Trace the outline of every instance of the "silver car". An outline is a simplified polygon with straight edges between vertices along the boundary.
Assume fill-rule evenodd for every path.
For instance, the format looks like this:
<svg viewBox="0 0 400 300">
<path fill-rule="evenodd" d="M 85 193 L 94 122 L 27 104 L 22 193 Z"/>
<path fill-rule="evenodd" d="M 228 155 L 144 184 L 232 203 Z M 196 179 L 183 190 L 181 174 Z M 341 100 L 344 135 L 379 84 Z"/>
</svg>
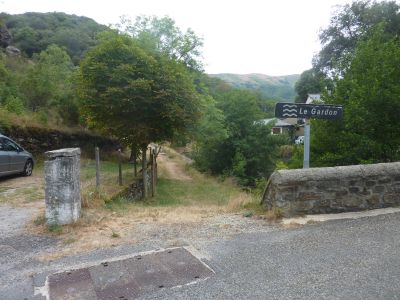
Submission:
<svg viewBox="0 0 400 300">
<path fill-rule="evenodd" d="M 27 176 L 33 175 L 32 174 L 34 163 L 32 154 L 26 151 L 19 145 L 9 138 L 5 136 L 0 134 L 0 177 L 3 176 L 15 174 L 21 174 Z"/>
</svg>

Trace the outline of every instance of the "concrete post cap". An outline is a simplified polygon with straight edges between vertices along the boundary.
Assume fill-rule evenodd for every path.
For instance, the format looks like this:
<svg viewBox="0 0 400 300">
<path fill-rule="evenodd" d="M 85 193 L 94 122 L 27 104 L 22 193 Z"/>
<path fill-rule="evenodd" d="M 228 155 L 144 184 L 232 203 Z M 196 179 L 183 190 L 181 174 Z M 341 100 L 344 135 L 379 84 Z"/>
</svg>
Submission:
<svg viewBox="0 0 400 300">
<path fill-rule="evenodd" d="M 61 149 L 50 151 L 45 152 L 45 153 L 48 158 L 65 157 L 79 156 L 81 153 L 81 152 L 80 148 L 64 148 L 66 149 Z"/>
</svg>

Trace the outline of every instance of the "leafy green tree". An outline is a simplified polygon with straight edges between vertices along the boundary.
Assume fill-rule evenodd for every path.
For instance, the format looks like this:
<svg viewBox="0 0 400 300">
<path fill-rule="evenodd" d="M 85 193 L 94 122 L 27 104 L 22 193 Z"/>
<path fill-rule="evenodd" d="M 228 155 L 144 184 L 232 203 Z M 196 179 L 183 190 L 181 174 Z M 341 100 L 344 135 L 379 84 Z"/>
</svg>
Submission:
<svg viewBox="0 0 400 300">
<path fill-rule="evenodd" d="M 203 45 L 203 41 L 191 29 L 187 29 L 186 32 L 182 32 L 176 25 L 174 20 L 168 17 L 159 18 L 154 16 L 150 17 L 144 16 L 138 16 L 134 22 L 131 20 L 123 17 L 120 24 L 116 26 L 120 28 L 119 29 L 137 39 L 140 45 L 145 49 L 166 55 L 173 60 L 181 62 L 190 69 L 195 70 L 202 70 L 202 65 L 200 61 L 201 55 L 201 48 Z"/>
<path fill-rule="evenodd" d="M 312 155 L 316 161 L 315 165 L 347 165 L 352 164 L 397 161 L 400 157 L 400 134 L 398 130 L 400 123 L 400 86 L 399 82 L 400 74 L 400 45 L 398 39 L 387 40 L 384 23 L 371 32 L 368 39 L 359 43 L 354 53 L 349 55 L 350 64 L 343 78 L 338 78 L 335 83 L 336 87 L 331 96 L 326 95 L 327 103 L 344 104 L 344 117 L 342 121 L 336 122 L 320 120 L 312 123 Z"/>
<path fill-rule="evenodd" d="M 34 57 L 35 64 L 31 66 L 24 83 L 24 93 L 28 102 L 27 105 L 31 110 L 36 110 L 58 104 L 67 98 L 72 97 L 71 92 L 71 80 L 74 68 L 69 55 L 61 48 L 55 45 L 50 45 L 46 50 L 41 52 L 39 55 Z"/>
<path fill-rule="evenodd" d="M 366 0 L 354 1 L 353 3 L 342 6 L 338 9 L 331 19 L 330 25 L 320 33 L 319 37 L 322 45 L 322 49 L 314 59 L 313 64 L 316 70 L 329 74 L 334 71 L 342 72 L 338 68 L 338 64 L 347 64 L 343 60 L 349 57 L 346 55 L 353 52 L 357 44 L 372 27 L 384 21 L 385 22 L 384 31 L 389 38 L 398 34 L 400 30 L 400 16 L 399 12 L 400 6 L 396 1 L 384 1 L 378 2 Z"/>
<path fill-rule="evenodd" d="M 184 65 L 163 55 L 154 56 L 143 48 L 131 37 L 124 35 L 113 35 L 103 36 L 103 38 L 99 45 L 92 49 L 81 63 L 79 86 L 82 110 L 87 119 L 88 123 L 118 138 L 127 145 L 131 145 L 134 151 L 139 144 L 142 152 L 142 169 L 146 171 L 146 156 L 148 143 L 172 139 L 175 135 L 186 131 L 199 117 L 198 96 L 194 88 L 192 79 Z M 147 173 L 143 171 L 143 182 L 147 182 Z M 144 185 L 144 197 L 147 197 L 147 185 Z"/>
<path fill-rule="evenodd" d="M 80 73 L 80 92 L 82 109 L 89 123 L 106 131 L 115 136 L 125 140 L 129 145 L 139 141 L 142 145 L 146 146 L 151 142 L 161 141 L 170 139 L 177 133 L 185 131 L 189 125 L 196 121 L 199 117 L 198 98 L 193 86 L 190 76 L 183 65 L 163 56 L 155 57 L 140 47 L 136 41 L 127 36 L 110 35 L 89 52 L 81 64 Z"/>
<path fill-rule="evenodd" d="M 296 83 L 295 86 L 295 90 L 297 94 L 295 101 L 295 102 L 300 103 L 305 103 L 309 94 L 312 93 L 320 93 L 321 91 L 321 83 L 322 77 L 321 75 L 317 75 L 316 71 L 314 69 L 310 69 L 305 71 L 301 74 L 299 79 Z"/>
<path fill-rule="evenodd" d="M 226 127 L 225 118 L 223 112 L 217 108 L 215 100 L 210 96 L 205 96 L 201 98 L 203 103 L 202 109 L 203 113 L 202 116 L 194 130 L 193 134 L 195 142 L 194 152 L 193 156 L 197 166 L 202 171 L 212 171 L 216 169 L 215 166 L 219 164 L 219 160 L 218 151 L 220 146 L 228 137 L 228 131 Z"/>
<path fill-rule="evenodd" d="M 201 138 L 197 137 L 197 141 L 199 148 L 194 159 L 201 170 L 207 170 L 214 174 L 225 174 L 232 175 L 239 179 L 240 184 L 248 186 L 255 186 L 257 179 L 268 176 L 275 169 L 275 163 L 278 153 L 279 146 L 286 141 L 285 137 L 271 136 L 271 125 L 264 125 L 260 120 L 264 115 L 260 108 L 258 96 L 254 93 L 243 90 L 232 90 L 222 94 L 217 97 L 217 111 L 211 105 L 205 115 L 204 124 L 200 126 Z"/>
<path fill-rule="evenodd" d="M 38 34 L 35 30 L 30 27 L 25 27 L 19 28 L 13 32 L 13 36 L 15 41 L 16 41 L 18 47 L 24 51 L 28 56 L 32 56 L 34 52 L 35 53 L 41 52 L 40 51 L 40 46 L 39 41 Z"/>
</svg>

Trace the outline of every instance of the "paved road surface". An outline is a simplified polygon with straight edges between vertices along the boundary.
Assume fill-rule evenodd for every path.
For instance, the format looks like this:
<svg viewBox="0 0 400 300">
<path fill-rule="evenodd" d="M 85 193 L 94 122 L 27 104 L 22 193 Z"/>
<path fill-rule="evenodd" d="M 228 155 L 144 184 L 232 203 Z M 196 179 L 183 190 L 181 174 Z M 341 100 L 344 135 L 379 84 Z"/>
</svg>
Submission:
<svg viewBox="0 0 400 300">
<path fill-rule="evenodd" d="M 400 299 L 400 213 L 391 214 L 352 220 L 340 220 L 308 225 L 291 229 L 275 228 L 268 232 L 256 232 L 238 235 L 233 238 L 206 244 L 197 250 L 209 258 L 207 264 L 216 271 L 215 275 L 205 281 L 179 288 L 165 289 L 146 295 L 141 299 Z M 32 297 L 32 285 L 40 285 L 43 278 L 35 273 L 55 271 L 79 263 L 88 263 L 117 256 L 156 248 L 158 245 L 149 243 L 137 246 L 125 246 L 67 258 L 51 263 L 43 263 L 27 258 L 22 262 L 16 262 L 21 256 L 4 253 L 10 248 L 0 248 L 0 299 L 42 299 Z M 37 240 L 38 248 L 44 251 L 53 245 L 50 240 Z M 14 261 L 6 261 L 7 255 Z"/>
</svg>

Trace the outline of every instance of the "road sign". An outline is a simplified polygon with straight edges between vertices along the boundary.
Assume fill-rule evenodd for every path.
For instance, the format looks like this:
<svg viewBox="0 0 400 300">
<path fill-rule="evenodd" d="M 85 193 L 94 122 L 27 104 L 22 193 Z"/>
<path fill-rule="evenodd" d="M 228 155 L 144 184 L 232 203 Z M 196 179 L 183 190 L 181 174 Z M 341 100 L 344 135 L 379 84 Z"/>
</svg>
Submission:
<svg viewBox="0 0 400 300">
<path fill-rule="evenodd" d="M 343 107 L 336 105 L 303 104 L 287 103 L 277 103 L 275 109 L 275 117 L 280 118 L 304 118 L 308 119 L 312 118 L 321 119 L 337 119 L 342 118 L 343 114 Z"/>
<path fill-rule="evenodd" d="M 343 114 L 343 107 L 335 105 L 313 104 L 306 104 L 284 103 L 277 103 L 275 107 L 275 117 L 280 118 L 302 118 L 306 119 L 306 123 L 304 127 L 304 155 L 303 168 L 309 168 L 309 164 L 310 140 L 310 126 L 309 119 L 338 119 L 342 118 Z"/>
</svg>

